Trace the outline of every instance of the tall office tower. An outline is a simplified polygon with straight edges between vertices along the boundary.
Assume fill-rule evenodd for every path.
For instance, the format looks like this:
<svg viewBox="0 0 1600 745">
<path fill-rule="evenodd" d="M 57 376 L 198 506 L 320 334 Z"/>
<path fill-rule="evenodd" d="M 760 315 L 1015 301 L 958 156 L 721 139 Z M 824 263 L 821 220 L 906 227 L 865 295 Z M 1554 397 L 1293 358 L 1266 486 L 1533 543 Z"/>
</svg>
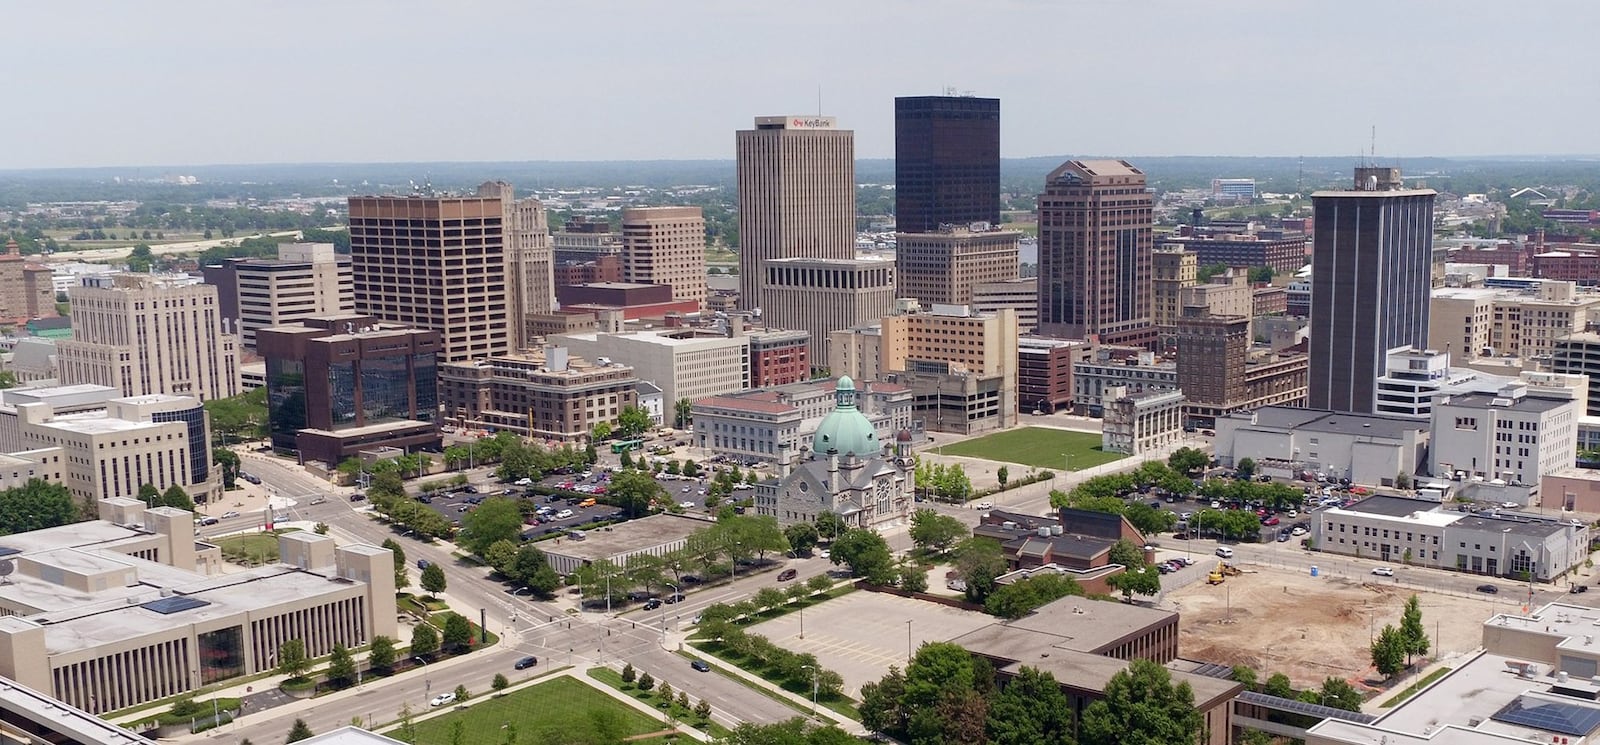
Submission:
<svg viewBox="0 0 1600 745">
<path fill-rule="evenodd" d="M 1184 289 L 1196 285 L 1198 276 L 1198 255 L 1177 245 L 1168 244 L 1156 248 L 1152 255 L 1152 319 L 1165 348 L 1172 345 L 1178 319 L 1182 312 L 1182 297 Z"/>
<path fill-rule="evenodd" d="M 1009 281 L 1017 278 L 1019 266 L 1018 246 L 1021 232 L 995 229 L 970 230 L 967 225 L 947 226 L 933 232 L 896 234 L 896 271 L 900 297 L 913 297 L 926 304 L 972 305 L 974 286 L 988 283 Z"/>
<path fill-rule="evenodd" d="M 508 259 L 504 240 L 505 214 L 499 197 L 374 196 L 349 198 L 350 226 L 356 312 L 381 320 L 439 331 L 444 345 L 439 361 L 452 362 L 508 354 L 513 342 L 511 299 L 507 289 Z"/>
<path fill-rule="evenodd" d="M 481 184 L 477 196 L 499 198 L 502 206 L 502 224 L 505 236 L 508 313 L 512 320 L 512 348 L 518 350 L 530 347 L 531 341 L 527 328 L 529 315 L 551 313 L 555 307 L 554 261 L 545 208 L 539 200 L 532 197 L 516 200 L 513 185 L 498 181 Z"/>
<path fill-rule="evenodd" d="M 62 385 L 96 384 L 120 389 L 125 396 L 160 394 L 191 396 L 205 401 L 239 394 L 239 376 L 235 334 L 225 326 L 219 307 L 217 287 L 142 274 L 115 274 L 83 279 L 84 285 L 69 290 L 74 338 L 57 342 L 57 359 Z"/>
<path fill-rule="evenodd" d="M 1103 343 L 1149 345 L 1155 341 L 1155 328 L 1151 325 L 1152 195 L 1147 191 L 1145 174 L 1124 160 L 1067 161 L 1052 172 L 1038 201 L 1039 231 L 1039 329 L 1047 335 L 1083 339 L 1096 335 Z"/>
<path fill-rule="evenodd" d="M 623 278 L 625 282 L 671 285 L 674 301 L 692 301 L 703 306 L 706 294 L 706 243 L 705 222 L 701 207 L 649 207 L 623 209 L 622 214 L 623 256 Z"/>
<path fill-rule="evenodd" d="M 1353 189 L 1344 191 L 1320 191 L 1313 194 L 1314 232 L 1310 353 L 1311 367 L 1308 407 L 1371 414 L 1376 406 L 1376 379 L 1384 375 L 1387 351 L 1400 347 L 1426 348 L 1428 332 L 1431 279 L 1433 189 L 1404 189 L 1398 168 L 1356 168 Z"/>
<path fill-rule="evenodd" d="M 217 286 L 220 312 L 240 335 L 245 349 L 256 349 L 256 333 L 259 329 L 290 323 L 304 317 L 352 312 L 354 308 L 352 263 L 349 256 L 336 254 L 333 243 L 294 243 L 278 245 L 278 259 L 226 259 L 222 264 L 202 267 L 205 283 Z"/>
<path fill-rule="evenodd" d="M 763 307 L 763 319 L 770 329 L 805 330 L 811 335 L 808 356 L 814 366 L 822 367 L 829 358 L 827 348 L 830 332 L 874 322 L 891 312 L 895 303 L 894 263 L 888 261 L 868 259 L 842 259 L 784 258 L 765 261 L 762 283 L 766 297 Z"/>
<path fill-rule="evenodd" d="M 896 225 L 899 232 L 912 233 L 935 231 L 942 225 L 984 223 L 1000 224 L 1000 99 L 965 96 L 920 96 L 895 98 Z"/>
<path fill-rule="evenodd" d="M 834 117 L 756 117 L 754 129 L 736 132 L 740 246 L 740 304 L 746 309 L 760 306 L 764 262 L 771 259 L 798 258 L 850 260 L 854 258 L 855 202 L 853 131 L 837 129 Z"/>
</svg>

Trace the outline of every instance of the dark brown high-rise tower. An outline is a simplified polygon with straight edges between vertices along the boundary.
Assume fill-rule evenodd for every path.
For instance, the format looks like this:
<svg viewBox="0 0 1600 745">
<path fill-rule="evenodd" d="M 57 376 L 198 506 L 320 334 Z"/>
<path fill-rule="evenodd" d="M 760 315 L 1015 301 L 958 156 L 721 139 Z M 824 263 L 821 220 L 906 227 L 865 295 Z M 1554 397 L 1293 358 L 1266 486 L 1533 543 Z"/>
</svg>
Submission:
<svg viewBox="0 0 1600 745">
<path fill-rule="evenodd" d="M 914 233 L 935 231 L 942 225 L 968 225 L 978 222 L 1000 224 L 1000 100 L 967 96 L 922 96 L 895 98 L 896 225 L 899 232 Z"/>
<path fill-rule="evenodd" d="M 1146 190 L 1145 174 L 1124 160 L 1067 161 L 1047 176 L 1046 191 L 1038 197 L 1039 235 L 1039 331 L 1064 338 L 1098 337 L 1103 343 L 1149 345 L 1156 339 L 1151 320 L 1152 224 L 1153 196 Z"/>
</svg>

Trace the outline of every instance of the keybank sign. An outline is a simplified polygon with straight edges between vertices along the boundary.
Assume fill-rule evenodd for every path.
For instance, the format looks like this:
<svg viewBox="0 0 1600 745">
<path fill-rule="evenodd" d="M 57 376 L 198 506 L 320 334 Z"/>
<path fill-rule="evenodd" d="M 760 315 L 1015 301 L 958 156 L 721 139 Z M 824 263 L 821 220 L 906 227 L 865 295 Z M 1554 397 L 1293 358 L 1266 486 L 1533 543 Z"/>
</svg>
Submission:
<svg viewBox="0 0 1600 745">
<path fill-rule="evenodd" d="M 787 129 L 833 129 L 836 125 L 836 119 L 833 117 L 790 117 L 788 124 Z"/>
</svg>

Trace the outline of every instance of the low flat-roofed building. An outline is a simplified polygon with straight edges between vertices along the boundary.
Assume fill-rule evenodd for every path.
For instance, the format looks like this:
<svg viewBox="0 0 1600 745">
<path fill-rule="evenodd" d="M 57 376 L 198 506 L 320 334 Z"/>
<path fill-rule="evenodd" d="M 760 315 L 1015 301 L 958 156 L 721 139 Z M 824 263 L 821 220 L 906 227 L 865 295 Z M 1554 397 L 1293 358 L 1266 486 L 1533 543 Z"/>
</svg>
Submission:
<svg viewBox="0 0 1600 745">
<path fill-rule="evenodd" d="M 378 635 L 396 637 L 392 552 L 366 544 L 336 546 L 331 537 L 309 533 L 284 533 L 279 540 L 284 563 L 209 575 L 196 570 L 217 556 L 217 548 L 194 541 L 192 513 L 167 507 L 149 508 L 134 499 L 108 499 L 100 502 L 103 519 L 0 538 L 0 547 L 14 567 L 0 591 L 0 674 L 92 713 L 102 713 L 188 692 L 209 684 L 273 669 L 278 648 L 289 639 L 303 639 L 310 657 L 327 655 L 335 644 L 359 647 Z"/>
<path fill-rule="evenodd" d="M 638 381 L 632 368 L 619 363 L 599 364 L 570 355 L 565 347 L 549 346 L 539 350 L 438 365 L 438 395 L 446 421 L 467 429 L 507 430 L 524 436 L 571 443 L 587 438 L 597 424 L 615 422 L 622 411 L 636 403 Z"/>
<path fill-rule="evenodd" d="M 33 745 L 37 743 L 50 743 L 58 745 L 154 745 L 153 741 L 39 691 L 11 680 L 0 680 L 0 743 L 7 745 Z"/>
<path fill-rule="evenodd" d="M 823 418 L 833 411 L 837 378 L 827 378 L 756 390 L 709 397 L 695 402 L 692 411 L 695 424 L 694 441 L 697 447 L 743 461 L 781 462 L 788 455 L 812 448 L 814 435 Z M 912 392 L 905 386 L 881 382 L 864 382 L 858 396 L 860 410 L 874 426 L 881 442 L 890 442 L 900 430 L 913 429 Z"/>
<path fill-rule="evenodd" d="M 1540 486 L 1540 505 L 1547 508 L 1589 514 L 1600 514 L 1600 470 L 1570 466 L 1542 476 Z"/>
<path fill-rule="evenodd" d="M 713 522 L 700 518 L 662 513 L 610 526 L 603 530 L 583 531 L 583 539 L 577 540 L 570 537 L 537 544 L 545 554 L 547 562 L 558 574 L 567 575 L 581 566 L 602 560 L 610 561 L 619 566 L 626 566 L 630 558 L 637 555 L 661 556 L 684 546 L 689 536 L 699 530 L 710 527 Z"/>
<path fill-rule="evenodd" d="M 1073 711 L 1079 713 L 1090 703 L 1101 698 L 1111 677 L 1126 669 L 1130 660 L 1143 659 L 1166 665 L 1174 683 L 1187 683 L 1193 691 L 1195 706 L 1206 722 L 1196 743 L 1223 745 L 1231 741 L 1230 703 L 1245 687 L 1229 679 L 1191 672 L 1178 658 L 1178 614 L 1131 604 L 1067 597 L 1047 604 L 1021 619 L 993 624 L 954 638 L 951 642 L 990 662 L 1002 682 L 1016 676 L 1024 666 L 1051 672 L 1071 701 Z"/>
<path fill-rule="evenodd" d="M 1382 712 L 1374 722 L 1360 722 L 1330 719 L 1310 728 L 1304 740 L 1310 745 L 1511 745 L 1530 742 L 1579 744 L 1596 742 L 1600 734 L 1600 687 L 1593 679 L 1600 661 L 1600 646 L 1595 643 L 1594 624 L 1600 614 L 1592 607 L 1553 602 L 1526 614 L 1520 612 L 1497 614 L 1483 624 L 1483 650 L 1400 704 Z"/>
<path fill-rule="evenodd" d="M 1129 393 L 1125 387 L 1114 386 L 1106 389 L 1104 396 L 1102 447 L 1103 451 L 1137 455 L 1177 443 L 1181 438 L 1184 425 L 1183 421 L 1184 393 L 1180 391 Z"/>
<path fill-rule="evenodd" d="M 1389 496 L 1372 496 L 1347 508 L 1334 507 L 1316 514 L 1313 536 L 1320 551 L 1480 574 L 1550 581 L 1586 559 L 1591 532 L 1588 526 L 1580 522 L 1500 510 L 1486 511 L 1475 514 L 1446 509 L 1438 502 Z"/>
<path fill-rule="evenodd" d="M 1415 474 L 1426 464 L 1430 431 L 1428 423 L 1406 418 L 1267 405 L 1257 410 L 1217 417 L 1214 444 L 1215 458 L 1229 468 L 1243 458 L 1279 463 L 1285 477 L 1308 471 L 1336 478 L 1349 478 L 1355 484 L 1392 486 L 1398 473 Z"/>
</svg>

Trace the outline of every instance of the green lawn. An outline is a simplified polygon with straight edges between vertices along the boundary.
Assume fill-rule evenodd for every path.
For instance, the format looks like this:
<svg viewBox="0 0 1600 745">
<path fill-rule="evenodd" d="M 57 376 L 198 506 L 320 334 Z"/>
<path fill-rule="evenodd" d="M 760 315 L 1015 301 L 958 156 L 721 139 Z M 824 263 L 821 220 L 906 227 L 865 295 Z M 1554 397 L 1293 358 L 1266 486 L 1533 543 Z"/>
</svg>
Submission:
<svg viewBox="0 0 1600 745">
<path fill-rule="evenodd" d="M 403 724 L 391 731 L 390 735 L 417 745 L 449 745 L 454 721 L 463 722 L 463 736 L 459 742 L 488 744 L 505 742 L 504 724 L 515 725 L 518 742 L 570 741 L 575 732 L 605 734 L 596 741 L 615 741 L 625 737 L 666 730 L 665 723 L 654 720 L 580 681 L 569 677 L 560 677 L 496 698 L 480 701 L 465 709 L 415 723 L 415 739 L 406 737 Z M 489 696 L 486 689 L 478 696 Z"/>
<path fill-rule="evenodd" d="M 279 556 L 278 551 L 279 542 L 277 533 L 253 533 L 224 537 L 213 541 L 220 549 L 225 559 L 240 562 L 247 561 L 253 563 L 272 563 L 278 561 Z"/>
<path fill-rule="evenodd" d="M 941 454 L 971 457 L 1022 464 L 1055 471 L 1067 468 L 1074 471 L 1111 462 L 1128 456 L 1102 451 L 1100 435 L 1037 427 L 1026 427 L 993 434 L 938 448 L 934 451 Z"/>
</svg>

